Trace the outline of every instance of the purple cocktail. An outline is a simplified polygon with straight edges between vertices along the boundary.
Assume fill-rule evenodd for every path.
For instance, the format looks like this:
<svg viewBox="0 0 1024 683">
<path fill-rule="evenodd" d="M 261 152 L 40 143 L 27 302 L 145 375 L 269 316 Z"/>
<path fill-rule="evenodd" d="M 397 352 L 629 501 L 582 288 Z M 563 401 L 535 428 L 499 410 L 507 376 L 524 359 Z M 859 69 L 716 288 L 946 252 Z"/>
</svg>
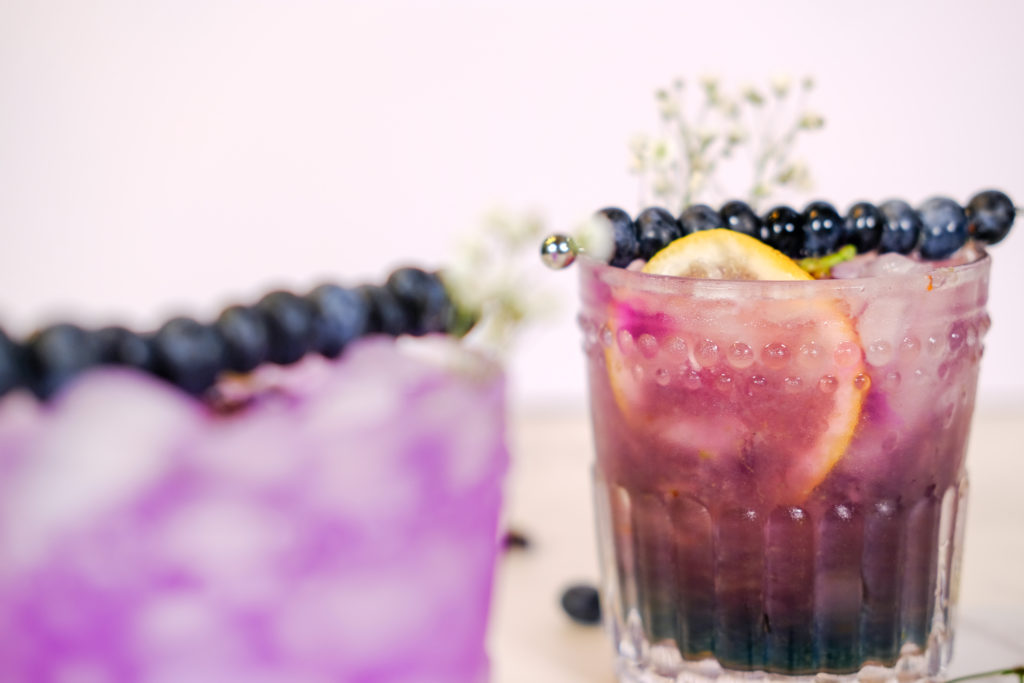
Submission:
<svg viewBox="0 0 1024 683">
<path fill-rule="evenodd" d="M 289 367 L 264 366 L 247 375 L 222 378 L 216 389 L 219 403 L 198 399 L 140 371 L 101 367 L 79 374 L 48 402 L 18 390 L 0 400 L 0 678 L 10 683 L 172 683 L 483 682 L 489 674 L 484 639 L 497 546 L 496 533 L 507 454 L 504 444 L 504 379 L 499 367 L 443 336 L 416 338 L 371 337 L 354 343 L 335 361 L 312 355 Z"/>
<path fill-rule="evenodd" d="M 940 675 L 949 659 L 967 485 L 964 459 L 987 316 L 988 257 L 964 250 L 959 263 L 921 264 L 898 273 L 870 265 L 876 256 L 861 257 L 866 269 L 853 278 L 785 282 L 718 280 L 650 275 L 581 259 L 582 328 L 587 359 L 596 450 L 596 483 L 606 616 L 617 649 L 620 674 L 627 682 L 831 675 L 911 679 Z"/>
</svg>

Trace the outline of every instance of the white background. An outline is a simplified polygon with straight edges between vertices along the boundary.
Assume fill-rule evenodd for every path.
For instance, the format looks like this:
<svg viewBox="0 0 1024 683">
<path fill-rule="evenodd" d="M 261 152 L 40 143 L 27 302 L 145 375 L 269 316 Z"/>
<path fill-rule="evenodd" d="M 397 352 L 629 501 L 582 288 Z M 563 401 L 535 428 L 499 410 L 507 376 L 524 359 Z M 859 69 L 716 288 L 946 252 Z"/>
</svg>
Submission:
<svg viewBox="0 0 1024 683">
<path fill-rule="evenodd" d="M 815 194 L 844 207 L 856 199 L 901 196 L 915 203 L 937 193 L 964 201 L 976 190 L 995 185 L 1024 203 L 1024 2 L 699 3 L 492 2 L 132 2 L 121 0 L 30 2 L 4 0 L 0 11 L 0 323 L 21 332 L 59 316 L 150 325 L 176 311 L 208 316 L 230 300 L 253 298 L 271 286 L 303 287 L 323 278 L 349 283 L 382 279 L 390 267 L 405 262 L 443 265 L 455 241 L 494 206 L 536 211 L 553 227 L 566 228 L 599 207 L 616 203 L 636 213 L 637 182 L 627 173 L 627 140 L 655 123 L 652 92 L 677 76 L 719 75 L 726 84 L 765 83 L 776 73 L 812 74 L 819 85 L 812 102 L 829 124 L 800 147 L 816 178 Z M 550 287 L 562 303 L 561 316 L 524 337 L 511 363 L 517 406 L 580 405 L 583 399 L 582 361 L 573 320 L 574 274 L 538 271 L 537 286 Z M 981 391 L 984 406 L 1024 407 L 1024 311 L 1024 225 L 996 248 L 990 310 L 995 323 L 988 341 Z"/>
</svg>

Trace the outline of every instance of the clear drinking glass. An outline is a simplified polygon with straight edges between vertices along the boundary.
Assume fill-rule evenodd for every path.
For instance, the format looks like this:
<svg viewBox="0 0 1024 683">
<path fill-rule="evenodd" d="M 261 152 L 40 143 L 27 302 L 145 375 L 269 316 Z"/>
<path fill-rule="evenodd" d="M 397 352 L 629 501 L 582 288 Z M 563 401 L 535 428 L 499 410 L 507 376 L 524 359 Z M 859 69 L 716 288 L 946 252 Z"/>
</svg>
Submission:
<svg viewBox="0 0 1024 683">
<path fill-rule="evenodd" d="M 987 317 L 988 257 L 982 254 L 971 263 L 856 279 L 779 282 L 702 280 L 648 275 L 581 259 L 581 312 L 596 448 L 595 478 L 604 602 L 622 681 L 795 680 L 828 674 L 827 680 L 918 678 L 940 675 L 950 658 L 967 485 L 964 460 Z"/>
<path fill-rule="evenodd" d="M 9 683 L 319 683 L 350 681 L 445 683 L 488 680 L 484 641 L 495 561 L 502 478 L 508 462 L 504 439 L 504 380 L 500 368 L 447 338 L 394 339 L 378 337 L 357 342 L 335 362 L 314 356 L 290 367 L 263 367 L 248 378 L 223 381 L 218 404 L 197 400 L 151 377 L 124 369 L 92 369 L 45 404 L 23 392 L 6 396 L 0 404 L 0 678 Z"/>
</svg>

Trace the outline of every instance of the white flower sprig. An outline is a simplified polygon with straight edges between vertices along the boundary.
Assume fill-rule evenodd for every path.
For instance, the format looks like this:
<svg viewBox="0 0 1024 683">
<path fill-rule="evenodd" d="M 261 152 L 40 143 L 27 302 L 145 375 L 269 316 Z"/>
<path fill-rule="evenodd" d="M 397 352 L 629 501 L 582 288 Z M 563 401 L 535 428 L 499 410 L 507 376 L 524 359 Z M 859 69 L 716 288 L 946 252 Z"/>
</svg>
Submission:
<svg viewBox="0 0 1024 683">
<path fill-rule="evenodd" d="M 466 343 L 500 354 L 506 353 L 524 324 L 555 312 L 554 296 L 537 286 L 536 270 L 539 266 L 536 256 L 536 247 L 544 232 L 544 224 L 537 216 L 529 214 L 515 214 L 502 210 L 494 210 L 484 217 L 481 227 L 470 234 L 457 246 L 455 258 L 440 274 L 457 310 L 456 334 L 465 335 Z"/>
<path fill-rule="evenodd" d="M 821 129 L 825 124 L 822 116 L 806 108 L 806 99 L 815 86 L 812 78 L 803 78 L 795 88 L 790 77 L 775 77 L 766 91 L 752 85 L 744 86 L 734 93 L 726 93 L 717 77 L 704 77 L 689 91 L 683 79 L 676 79 L 670 87 L 656 91 L 655 97 L 661 128 L 657 135 L 638 135 L 630 143 L 630 169 L 641 181 L 641 204 L 660 203 L 678 212 L 716 188 L 715 176 L 725 162 L 741 162 L 746 156 L 753 173 L 747 199 L 755 209 L 776 190 L 784 187 L 809 188 L 811 180 L 807 164 L 792 158 L 798 137 L 802 133 Z"/>
</svg>

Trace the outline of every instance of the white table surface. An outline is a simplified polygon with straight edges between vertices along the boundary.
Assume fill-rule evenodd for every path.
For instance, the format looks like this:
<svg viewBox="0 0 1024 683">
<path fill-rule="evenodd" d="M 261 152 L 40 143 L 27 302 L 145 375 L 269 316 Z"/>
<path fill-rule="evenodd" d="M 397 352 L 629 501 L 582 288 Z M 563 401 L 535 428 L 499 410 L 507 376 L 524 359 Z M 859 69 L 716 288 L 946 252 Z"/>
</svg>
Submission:
<svg viewBox="0 0 1024 683">
<path fill-rule="evenodd" d="M 614 683 L 610 642 L 601 628 L 574 625 L 562 612 L 558 602 L 563 588 L 574 581 L 597 582 L 597 566 L 589 471 L 592 455 L 589 422 L 583 411 L 557 414 L 526 413 L 512 419 L 509 435 L 514 462 L 508 489 L 508 525 L 524 532 L 532 542 L 529 549 L 507 553 L 499 568 L 489 648 L 493 666 L 493 683 Z M 974 423 L 968 461 L 971 484 L 957 634 L 951 676 L 1024 664 L 1024 459 L 1024 405 L 1018 410 L 978 410 Z"/>
</svg>

